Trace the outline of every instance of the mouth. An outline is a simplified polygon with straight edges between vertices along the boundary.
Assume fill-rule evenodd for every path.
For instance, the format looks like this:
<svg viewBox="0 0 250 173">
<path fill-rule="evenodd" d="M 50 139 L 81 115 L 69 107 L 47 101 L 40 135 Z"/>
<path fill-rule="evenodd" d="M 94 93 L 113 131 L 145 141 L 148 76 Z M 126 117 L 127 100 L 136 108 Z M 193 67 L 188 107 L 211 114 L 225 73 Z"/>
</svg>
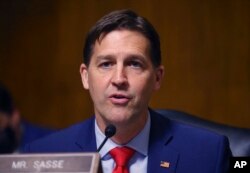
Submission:
<svg viewBox="0 0 250 173">
<path fill-rule="evenodd" d="M 123 94 L 113 94 L 109 96 L 109 98 L 111 102 L 112 103 L 116 105 L 126 105 L 131 99 L 131 97 L 127 95 Z"/>
</svg>

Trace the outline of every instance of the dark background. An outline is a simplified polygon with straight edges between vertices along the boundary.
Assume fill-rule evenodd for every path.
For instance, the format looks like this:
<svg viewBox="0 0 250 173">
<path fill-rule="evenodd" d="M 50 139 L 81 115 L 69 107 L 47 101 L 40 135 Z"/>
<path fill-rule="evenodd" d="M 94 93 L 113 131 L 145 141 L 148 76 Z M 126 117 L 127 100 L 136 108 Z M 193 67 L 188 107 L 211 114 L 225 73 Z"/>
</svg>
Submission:
<svg viewBox="0 0 250 173">
<path fill-rule="evenodd" d="M 130 8 L 151 21 L 161 36 L 163 61 L 166 71 L 162 87 L 154 96 L 151 103 L 152 108 L 168 108 L 185 111 L 203 118 L 240 127 L 250 127 L 250 33 L 250 0 L 244 0 L 106 0 L 0 0 L 0 79 L 11 91 L 24 118 L 34 123 L 61 128 L 86 118 L 93 114 L 92 104 L 87 91 L 82 88 L 79 72 L 79 67 L 82 60 L 82 51 L 84 39 L 88 30 L 100 17 L 109 12 L 117 9 Z"/>
</svg>

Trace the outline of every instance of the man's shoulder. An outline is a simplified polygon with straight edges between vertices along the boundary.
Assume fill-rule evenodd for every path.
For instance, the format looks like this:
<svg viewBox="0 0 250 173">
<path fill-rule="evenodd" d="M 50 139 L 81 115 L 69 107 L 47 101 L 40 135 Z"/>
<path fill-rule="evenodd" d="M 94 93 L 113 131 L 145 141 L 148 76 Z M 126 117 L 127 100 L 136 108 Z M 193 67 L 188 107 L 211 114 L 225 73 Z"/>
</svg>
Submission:
<svg viewBox="0 0 250 173">
<path fill-rule="evenodd" d="M 48 128 L 38 125 L 36 125 L 26 121 L 22 121 L 21 123 L 22 131 L 22 136 L 20 146 L 20 150 L 22 150 L 25 145 L 26 144 L 27 144 L 38 139 L 48 135 L 52 133 L 56 132 L 56 129 Z"/>
<path fill-rule="evenodd" d="M 76 141 L 79 137 L 81 135 L 85 136 L 91 134 L 91 129 L 93 129 L 94 122 L 94 118 L 92 117 L 86 120 L 70 126 L 70 127 L 59 130 L 58 131 L 41 138 L 36 140 L 25 146 L 24 152 L 41 152 L 45 151 L 47 152 L 51 152 L 56 151 L 54 152 L 66 151 L 67 147 L 69 149 L 73 147 L 74 146 Z"/>
<path fill-rule="evenodd" d="M 176 163 L 180 172 L 203 172 L 206 166 L 207 172 L 224 172 L 228 168 L 229 158 L 231 154 L 229 146 L 228 139 L 224 136 L 203 128 L 197 127 L 174 120 L 171 120 L 156 112 L 152 112 L 151 120 L 151 132 L 150 149 L 149 158 L 152 163 L 151 165 L 155 164 L 161 160 L 165 159 L 172 163 L 173 166 Z M 192 168 L 193 165 L 196 168 Z M 161 149 L 159 153 L 159 148 Z"/>
<path fill-rule="evenodd" d="M 158 127 L 160 129 L 165 133 L 167 133 L 172 136 L 171 140 L 175 141 L 177 146 L 185 144 L 185 146 L 195 144 L 204 144 L 205 146 L 213 143 L 217 143 L 224 140 L 227 141 L 227 138 L 224 136 L 210 130 L 204 128 L 198 127 L 188 124 L 167 118 L 160 114 L 156 112 L 152 111 L 153 117 L 152 115 L 153 122 L 152 126 Z"/>
</svg>

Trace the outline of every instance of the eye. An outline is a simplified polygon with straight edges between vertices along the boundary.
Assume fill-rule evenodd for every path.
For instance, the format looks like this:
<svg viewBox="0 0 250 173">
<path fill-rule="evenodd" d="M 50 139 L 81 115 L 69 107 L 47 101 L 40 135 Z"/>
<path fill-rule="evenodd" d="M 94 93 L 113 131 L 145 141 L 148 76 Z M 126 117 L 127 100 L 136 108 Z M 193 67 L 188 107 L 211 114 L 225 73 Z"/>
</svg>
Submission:
<svg viewBox="0 0 250 173">
<path fill-rule="evenodd" d="M 99 64 L 99 67 L 104 68 L 109 68 L 114 64 L 112 62 L 108 61 L 104 62 L 103 62 Z"/>
<path fill-rule="evenodd" d="M 133 60 L 131 61 L 130 62 L 129 60 L 128 65 L 134 68 L 142 68 L 143 66 L 143 64 L 142 63 L 138 61 Z"/>
</svg>

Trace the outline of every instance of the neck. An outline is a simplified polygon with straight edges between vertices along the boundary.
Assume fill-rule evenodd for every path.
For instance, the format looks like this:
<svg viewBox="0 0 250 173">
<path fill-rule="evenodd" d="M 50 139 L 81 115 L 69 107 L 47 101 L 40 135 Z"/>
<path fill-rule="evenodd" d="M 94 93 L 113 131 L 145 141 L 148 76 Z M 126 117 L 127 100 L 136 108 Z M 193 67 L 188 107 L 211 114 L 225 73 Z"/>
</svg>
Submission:
<svg viewBox="0 0 250 173">
<path fill-rule="evenodd" d="M 144 127 L 146 123 L 147 119 L 148 118 L 144 118 L 146 119 L 137 124 L 134 124 L 122 126 L 117 126 L 117 132 L 115 136 L 111 138 L 114 142 L 120 145 L 124 145 L 131 141 L 134 137 L 138 135 Z"/>
<path fill-rule="evenodd" d="M 126 144 L 131 141 L 134 137 L 138 135 L 144 127 L 147 121 L 148 116 L 148 112 L 147 111 L 144 113 L 136 119 L 131 120 L 130 122 L 124 123 L 114 123 L 112 124 L 116 126 L 116 134 L 111 139 L 116 143 L 120 145 L 122 145 Z M 104 133 L 106 126 L 110 123 L 106 123 L 104 124 L 99 122 L 97 118 L 97 123 L 102 132 Z"/>
</svg>

